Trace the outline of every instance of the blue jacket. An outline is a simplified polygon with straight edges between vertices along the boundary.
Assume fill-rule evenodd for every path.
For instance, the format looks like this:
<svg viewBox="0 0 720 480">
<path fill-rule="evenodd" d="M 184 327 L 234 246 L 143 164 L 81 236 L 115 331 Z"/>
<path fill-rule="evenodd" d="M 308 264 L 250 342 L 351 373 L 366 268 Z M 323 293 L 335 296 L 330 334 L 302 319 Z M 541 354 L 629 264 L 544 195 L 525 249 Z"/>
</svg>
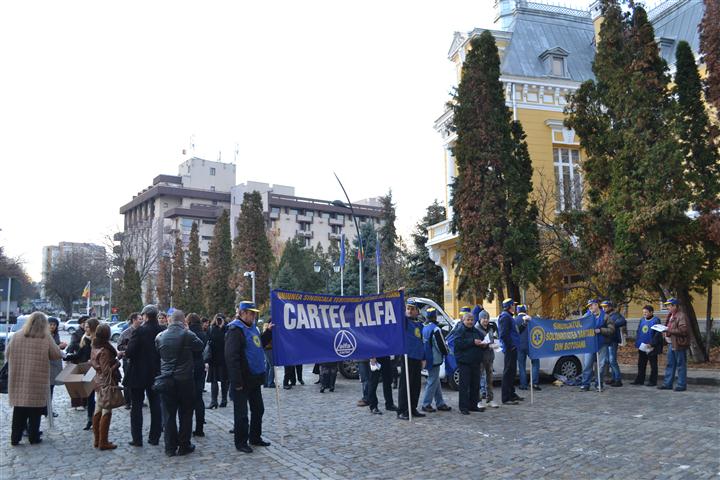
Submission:
<svg viewBox="0 0 720 480">
<path fill-rule="evenodd" d="M 660 319 L 655 316 L 651 317 L 653 318 L 647 319 L 643 317 L 640 321 L 637 329 L 635 347 L 639 348 L 641 343 L 652 344 L 653 338 L 655 331 L 650 328 L 657 324 L 661 323 Z"/>
<path fill-rule="evenodd" d="M 505 309 L 498 318 L 498 327 L 501 347 L 503 352 L 511 351 L 517 348 L 519 341 L 519 334 L 515 327 L 512 315 Z"/>
<path fill-rule="evenodd" d="M 455 355 L 457 363 L 461 364 L 478 365 L 482 362 L 483 356 L 483 349 L 476 345 L 475 346 L 474 339 L 482 340 L 482 333 L 477 329 L 471 326 L 470 328 L 463 326 L 455 340 Z"/>
<path fill-rule="evenodd" d="M 519 341 L 517 346 L 519 351 L 527 353 L 529 351 L 528 336 L 528 331 L 527 326 L 524 322 L 522 318 L 523 314 L 519 315 L 516 315 L 513 320 L 515 328 L 517 329 L 519 337 Z"/>
<path fill-rule="evenodd" d="M 423 327 L 423 323 L 419 320 L 406 317 L 405 333 L 406 341 L 406 352 L 409 358 L 419 360 L 423 360 L 425 356 L 425 353 L 422 334 Z"/>
<path fill-rule="evenodd" d="M 436 331 L 440 335 L 442 335 L 440 328 L 434 322 L 430 322 L 423 327 L 422 334 L 424 346 L 424 358 L 427 363 L 427 367 L 438 366 L 443 363 L 444 357 L 437 344 L 437 339 L 435 333 Z"/>
<path fill-rule="evenodd" d="M 620 344 L 622 340 L 621 333 L 621 327 L 625 327 L 627 325 L 627 321 L 623 315 L 616 311 L 610 314 L 610 316 L 613 321 L 615 325 L 615 329 L 614 336 L 612 343 Z"/>
</svg>

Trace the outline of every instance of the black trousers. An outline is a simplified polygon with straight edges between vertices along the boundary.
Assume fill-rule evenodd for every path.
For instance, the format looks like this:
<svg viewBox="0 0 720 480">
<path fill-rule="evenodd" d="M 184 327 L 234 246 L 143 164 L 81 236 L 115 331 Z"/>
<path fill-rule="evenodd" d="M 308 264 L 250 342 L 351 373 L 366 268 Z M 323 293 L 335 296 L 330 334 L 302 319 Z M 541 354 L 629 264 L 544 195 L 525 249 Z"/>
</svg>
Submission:
<svg viewBox="0 0 720 480">
<path fill-rule="evenodd" d="M 163 419 L 163 433 L 165 449 L 166 452 L 172 452 L 179 448 L 189 448 L 192 425 L 192 421 L 193 409 L 195 401 L 195 381 L 191 379 L 183 381 L 176 380 L 172 391 L 161 395 Z M 176 421 L 179 414 L 179 429 Z"/>
<path fill-rule="evenodd" d="M 129 370 L 129 363 L 127 359 L 123 358 L 122 363 L 123 377 L 122 382 L 123 388 L 124 386 L 123 393 L 125 399 L 126 405 L 131 405 L 131 400 L 130 389 L 127 384 L 127 373 Z"/>
<path fill-rule="evenodd" d="M 503 373 L 501 386 L 502 394 L 501 401 L 505 402 L 509 401 L 516 396 L 514 385 L 515 378 L 517 373 L 517 349 L 513 349 L 507 353 L 505 351 Z"/>
<path fill-rule="evenodd" d="M 262 432 L 262 419 L 264 412 L 264 406 L 261 389 L 262 382 L 251 382 L 253 386 L 237 391 L 231 383 L 233 389 L 234 437 L 234 441 L 236 448 L 249 442 L 256 442 L 261 440 Z M 248 405 L 250 412 L 249 430 L 248 428 Z"/>
<path fill-rule="evenodd" d="M 143 422 L 142 405 L 144 401 L 145 395 L 147 395 L 150 410 L 151 422 L 149 436 L 149 441 L 153 443 L 159 441 L 160 436 L 162 429 L 162 424 L 161 407 L 159 395 L 149 387 L 141 388 L 131 388 L 131 407 L 130 416 L 131 434 L 133 442 L 140 444 L 142 443 L 142 432 Z"/>
<path fill-rule="evenodd" d="M 36 443 L 39 439 L 39 430 L 41 417 L 46 407 L 13 407 L 11 431 L 11 443 L 19 443 L 22 437 L 23 430 L 27 427 L 28 431 L 28 438 L 30 443 Z"/>
<path fill-rule="evenodd" d="M 228 388 L 229 384 L 228 381 L 223 381 L 219 382 L 215 381 L 211 382 L 211 404 L 217 404 L 218 394 L 218 383 L 220 383 L 221 397 L 221 403 L 227 403 Z M 201 391 L 202 394 L 202 388 Z"/>
<path fill-rule="evenodd" d="M 96 403 L 95 398 L 95 391 L 92 391 L 88 397 L 87 400 L 87 405 L 86 407 L 87 419 L 90 423 L 91 422 L 94 414 L 95 412 L 95 407 Z"/>
<path fill-rule="evenodd" d="M 381 366 L 380 374 L 381 374 L 383 390 L 383 394 L 385 402 L 385 409 L 394 407 L 394 402 L 392 389 L 392 385 L 396 372 L 395 362 L 388 356 L 386 357 L 379 357 L 377 359 Z"/>
<path fill-rule="evenodd" d="M 476 408 L 479 401 L 480 373 L 480 364 L 458 364 L 458 368 L 460 377 L 459 388 L 459 409 L 462 411 L 468 411 Z"/>
<path fill-rule="evenodd" d="M 298 382 L 303 380 L 302 374 L 303 370 L 303 365 L 297 365 L 293 366 L 284 366 L 284 371 L 283 386 L 289 385 L 294 386 Z"/>
<path fill-rule="evenodd" d="M 370 370 L 369 374 L 368 387 L 368 401 L 370 410 L 375 410 L 378 406 L 377 387 L 379 383 L 382 376 L 381 374 L 381 370 L 374 371 Z"/>
<path fill-rule="evenodd" d="M 658 375 L 658 354 L 650 355 L 642 351 L 638 350 L 638 372 L 636 382 L 640 383 L 644 383 L 646 374 L 646 368 L 648 361 L 650 364 L 651 371 L 649 379 L 649 383 L 656 384 Z"/>
<path fill-rule="evenodd" d="M 402 356 L 399 360 L 401 364 L 401 370 L 399 379 L 398 400 L 398 415 L 403 414 L 408 414 L 408 409 L 413 412 L 417 411 L 418 404 L 421 388 L 421 360 L 408 358 L 409 388 L 411 404 L 408 406 L 405 370 L 405 362 Z"/>
<path fill-rule="evenodd" d="M 205 373 L 203 369 L 198 375 L 195 375 L 194 386 L 194 401 L 195 425 L 195 432 L 203 432 L 205 417 L 205 406 L 203 398 L 203 389 L 205 382 Z"/>
</svg>

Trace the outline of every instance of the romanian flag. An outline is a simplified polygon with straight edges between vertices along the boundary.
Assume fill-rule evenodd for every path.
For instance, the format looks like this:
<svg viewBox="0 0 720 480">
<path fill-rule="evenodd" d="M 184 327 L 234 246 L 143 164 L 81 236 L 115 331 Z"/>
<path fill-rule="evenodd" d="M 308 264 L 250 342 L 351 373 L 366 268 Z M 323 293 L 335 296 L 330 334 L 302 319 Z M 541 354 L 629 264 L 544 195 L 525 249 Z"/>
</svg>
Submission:
<svg viewBox="0 0 720 480">
<path fill-rule="evenodd" d="M 90 298 L 90 282 L 89 280 L 83 291 L 81 296 L 83 297 L 81 298 Z"/>
</svg>

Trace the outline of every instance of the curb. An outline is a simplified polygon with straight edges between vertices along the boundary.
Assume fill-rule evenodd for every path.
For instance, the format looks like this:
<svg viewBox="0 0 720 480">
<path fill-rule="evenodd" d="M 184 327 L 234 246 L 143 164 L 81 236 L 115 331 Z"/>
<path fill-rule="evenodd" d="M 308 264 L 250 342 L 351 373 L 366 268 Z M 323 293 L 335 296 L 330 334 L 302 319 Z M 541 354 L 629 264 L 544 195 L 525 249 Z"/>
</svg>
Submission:
<svg viewBox="0 0 720 480">
<path fill-rule="evenodd" d="M 706 372 L 688 369 L 687 374 L 687 384 L 713 386 L 720 386 L 720 372 L 717 372 L 717 376 L 708 376 Z M 631 381 L 635 379 L 637 367 L 636 365 L 621 364 L 620 367 L 623 380 L 629 380 Z M 658 365 L 658 385 L 664 380 L 664 366 Z M 646 376 L 649 375 L 649 365 L 648 368 L 648 372 Z"/>
</svg>

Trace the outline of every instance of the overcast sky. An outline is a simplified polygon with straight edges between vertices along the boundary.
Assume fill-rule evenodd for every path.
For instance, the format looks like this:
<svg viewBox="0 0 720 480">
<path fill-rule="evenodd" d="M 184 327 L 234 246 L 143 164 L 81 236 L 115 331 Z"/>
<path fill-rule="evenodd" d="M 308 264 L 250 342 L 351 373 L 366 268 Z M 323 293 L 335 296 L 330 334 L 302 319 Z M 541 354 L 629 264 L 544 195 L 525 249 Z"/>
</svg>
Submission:
<svg viewBox="0 0 720 480">
<path fill-rule="evenodd" d="M 296 195 L 332 200 L 342 196 L 331 172 L 337 171 L 353 200 L 381 195 L 393 188 L 400 232 L 406 237 L 434 198 L 444 199 L 442 141 L 431 125 L 442 112 L 454 79 L 454 70 L 446 55 L 454 32 L 492 26 L 494 0 L 376 0 L 358 2 L 298 0 L 253 2 L 80 2 L 2 2 L 0 9 L 0 39 L 3 74 L 0 78 L 0 150 L 2 157 L 0 183 L 0 241 L 9 256 L 21 256 L 31 277 L 40 280 L 41 246 L 67 241 L 100 243 L 123 223 L 117 210 L 161 173 L 176 174 L 181 151 L 195 134 L 196 156 L 233 162 L 235 143 L 239 144 L 237 183 L 252 180 L 296 186 Z M 587 0 L 574 0 L 565 3 L 586 6 Z"/>
</svg>

